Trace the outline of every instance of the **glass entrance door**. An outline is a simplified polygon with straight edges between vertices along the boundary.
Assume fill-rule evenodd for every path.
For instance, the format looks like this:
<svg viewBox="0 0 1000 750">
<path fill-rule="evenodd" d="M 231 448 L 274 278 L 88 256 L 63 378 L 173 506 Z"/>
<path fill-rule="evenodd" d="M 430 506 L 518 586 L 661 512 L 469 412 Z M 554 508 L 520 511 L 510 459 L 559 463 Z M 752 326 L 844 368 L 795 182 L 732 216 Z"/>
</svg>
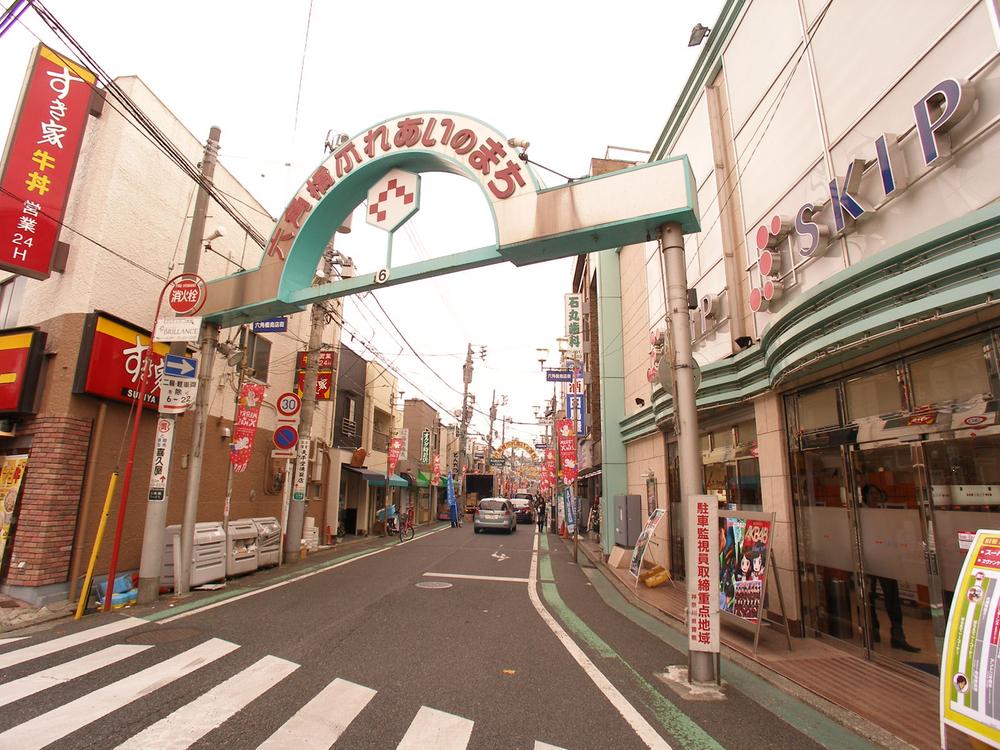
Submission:
<svg viewBox="0 0 1000 750">
<path fill-rule="evenodd" d="M 926 507 L 921 501 L 925 493 L 921 446 L 901 444 L 869 448 L 862 444 L 851 447 L 851 460 L 855 491 L 857 526 L 864 597 L 865 646 L 875 654 L 894 659 L 933 675 L 938 674 L 938 655 L 931 604 L 940 600 L 937 581 L 930 579 L 927 562 L 928 537 Z"/>
</svg>

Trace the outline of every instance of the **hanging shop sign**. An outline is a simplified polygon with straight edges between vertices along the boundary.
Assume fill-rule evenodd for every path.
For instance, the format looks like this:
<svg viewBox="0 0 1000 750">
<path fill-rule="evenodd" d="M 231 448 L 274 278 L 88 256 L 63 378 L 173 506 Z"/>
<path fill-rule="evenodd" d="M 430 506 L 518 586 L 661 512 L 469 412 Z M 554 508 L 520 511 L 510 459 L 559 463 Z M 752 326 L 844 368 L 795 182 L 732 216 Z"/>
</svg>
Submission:
<svg viewBox="0 0 1000 750">
<path fill-rule="evenodd" d="M 569 484 L 574 482 L 578 473 L 576 432 L 572 420 L 566 419 L 556 420 L 556 429 L 559 451 L 560 472 L 564 483 Z"/>
<path fill-rule="evenodd" d="M 948 618 L 942 655 L 940 691 L 942 747 L 944 744 L 944 725 L 951 726 L 993 747 L 1000 746 L 1000 703 L 996 699 L 996 668 L 1000 627 L 1000 530 L 979 529 L 976 534 L 959 575 Z"/>
<path fill-rule="evenodd" d="M 428 428 L 422 431 L 421 438 L 421 451 L 420 462 L 423 464 L 430 464 L 431 446 L 431 432 Z"/>
<path fill-rule="evenodd" d="M 261 406 L 263 401 L 265 385 L 257 383 L 245 383 L 242 388 L 239 400 L 239 405 L 234 421 L 234 425 L 230 450 L 230 458 L 235 472 L 245 472 L 251 459 Z"/>
<path fill-rule="evenodd" d="M 582 315 L 583 295 L 578 293 L 564 294 L 564 306 L 565 334 L 567 342 L 566 351 L 568 356 L 573 359 L 579 359 L 582 352 Z"/>
<path fill-rule="evenodd" d="M 140 364 L 150 379 L 144 398 L 144 407 L 157 409 L 160 396 L 160 380 L 163 374 L 163 359 L 169 350 L 167 344 L 155 343 L 150 354 L 150 339 L 148 333 L 130 324 L 102 313 L 90 313 L 85 320 L 73 391 L 131 404 L 139 395 Z"/>
<path fill-rule="evenodd" d="M 719 519 L 719 540 L 722 547 L 719 553 L 719 605 L 720 611 L 753 623 L 759 623 L 763 608 L 766 589 L 773 514 L 742 514 L 731 515 L 727 514 Z"/>
<path fill-rule="evenodd" d="M 564 382 L 568 383 L 573 381 L 574 375 L 573 370 L 569 369 L 550 369 L 546 371 L 546 382 Z"/>
<path fill-rule="evenodd" d="M 0 269 L 38 279 L 45 279 L 50 275 L 58 237 L 84 134 L 95 77 L 93 73 L 61 56 L 44 45 L 38 45 L 10 137 L 0 181 Z"/>
<path fill-rule="evenodd" d="M 650 514 L 642 531 L 637 539 L 630 562 L 629 570 L 631 574 L 636 580 L 636 584 L 638 584 L 642 562 L 645 556 L 649 541 L 653 535 L 658 524 L 665 514 L 665 510 L 658 508 L 654 508 Z"/>
<path fill-rule="evenodd" d="M 315 396 L 317 401 L 328 401 L 332 399 L 337 358 L 334 350 L 320 350 L 319 355 L 319 366 L 316 383 Z M 307 351 L 298 351 L 297 358 L 294 385 L 294 389 L 298 397 L 304 395 L 304 386 L 307 357 Z"/>
<path fill-rule="evenodd" d="M 0 466 L 0 566 L 2 566 L 6 549 L 14 527 L 19 496 L 29 456 L 27 454 L 4 456 L 2 466 Z"/>
<path fill-rule="evenodd" d="M 780 299 L 783 292 L 780 246 L 794 235 L 798 254 L 803 257 L 821 254 L 829 245 L 830 240 L 856 228 L 857 223 L 875 214 L 885 203 L 901 194 L 910 183 L 910 175 L 896 133 L 882 133 L 873 143 L 874 156 L 883 197 L 879 205 L 869 206 L 859 195 L 866 161 L 864 157 L 854 158 L 848 163 L 843 177 L 836 177 L 829 182 L 829 200 L 804 203 L 793 216 L 774 215 L 761 225 L 755 233 L 760 284 L 751 289 L 748 301 L 751 312 L 767 311 L 771 303 Z M 970 81 L 949 78 L 938 83 L 913 105 L 915 130 L 919 141 L 923 167 L 936 168 L 951 152 L 949 131 L 971 111 L 976 101 L 976 93 Z M 819 221 L 818 214 L 826 209 L 826 203 L 830 208 L 829 222 Z"/>
<path fill-rule="evenodd" d="M 690 497 L 694 512 L 688 512 L 687 540 L 694 540 L 688 547 L 687 569 L 692 572 L 687 580 L 688 614 L 688 650 L 715 652 L 719 651 L 719 546 L 718 501 L 715 495 L 694 495 Z"/>
<path fill-rule="evenodd" d="M 0 335 L 0 413 L 29 413 L 33 411 L 47 334 L 34 328 L 11 329 Z"/>
<path fill-rule="evenodd" d="M 569 393 L 566 397 L 566 416 L 573 422 L 577 436 L 583 437 L 586 433 L 584 397 L 583 393 Z"/>
<path fill-rule="evenodd" d="M 156 320 L 153 336 L 155 342 L 180 342 L 185 343 L 198 341 L 200 337 L 202 318 L 197 316 L 191 317 L 161 317 Z"/>
</svg>

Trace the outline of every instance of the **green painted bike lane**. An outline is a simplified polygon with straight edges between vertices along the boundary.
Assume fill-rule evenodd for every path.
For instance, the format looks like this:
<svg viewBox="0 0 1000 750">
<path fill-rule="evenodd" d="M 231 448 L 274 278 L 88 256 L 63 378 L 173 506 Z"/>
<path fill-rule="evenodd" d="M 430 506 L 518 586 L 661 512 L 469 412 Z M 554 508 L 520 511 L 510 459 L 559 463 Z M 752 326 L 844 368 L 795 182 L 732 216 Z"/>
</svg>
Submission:
<svg viewBox="0 0 1000 750">
<path fill-rule="evenodd" d="M 619 663 L 639 693 L 642 702 L 652 713 L 658 723 L 687 750 L 713 750 L 724 747 L 678 706 L 667 698 L 567 605 L 559 593 L 549 552 L 548 538 L 543 533 L 540 537 L 539 564 L 539 580 L 542 597 L 567 630 L 574 635 L 582 647 L 605 659 L 612 659 Z M 878 747 L 828 717 L 813 707 L 780 689 L 747 669 L 723 657 L 722 662 L 723 676 L 730 686 L 776 717 L 824 747 L 839 750 L 859 750 Z M 682 654 L 687 650 L 686 639 L 683 634 L 629 603 L 606 577 L 595 569 L 582 571 L 604 604 L 640 628 Z"/>
</svg>

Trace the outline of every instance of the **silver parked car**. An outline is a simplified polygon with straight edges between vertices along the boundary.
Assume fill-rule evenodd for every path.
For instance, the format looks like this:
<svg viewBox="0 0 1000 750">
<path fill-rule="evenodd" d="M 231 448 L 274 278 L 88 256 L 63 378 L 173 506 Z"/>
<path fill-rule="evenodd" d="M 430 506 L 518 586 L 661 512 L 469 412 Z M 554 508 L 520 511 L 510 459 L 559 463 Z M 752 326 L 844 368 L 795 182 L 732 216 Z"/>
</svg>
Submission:
<svg viewBox="0 0 1000 750">
<path fill-rule="evenodd" d="M 502 498 L 482 498 L 474 512 L 474 530 L 477 534 L 486 529 L 499 529 L 504 530 L 509 534 L 517 530 L 517 522 L 513 507 L 510 500 Z"/>
</svg>

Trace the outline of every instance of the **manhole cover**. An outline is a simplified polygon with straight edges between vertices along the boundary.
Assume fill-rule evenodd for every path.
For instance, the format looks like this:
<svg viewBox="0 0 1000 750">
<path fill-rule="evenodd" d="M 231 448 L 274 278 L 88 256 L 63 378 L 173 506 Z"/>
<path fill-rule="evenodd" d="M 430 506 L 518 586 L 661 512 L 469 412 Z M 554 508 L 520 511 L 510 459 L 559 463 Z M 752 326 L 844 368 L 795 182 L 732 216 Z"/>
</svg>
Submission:
<svg viewBox="0 0 1000 750">
<path fill-rule="evenodd" d="M 417 583 L 415 587 L 426 589 L 446 589 L 452 587 L 453 584 L 441 581 L 427 581 Z"/>
<path fill-rule="evenodd" d="M 130 636 L 124 639 L 126 643 L 145 645 L 160 645 L 180 641 L 201 635 L 201 631 L 196 628 L 185 627 L 163 628 L 155 627 Z"/>
</svg>

